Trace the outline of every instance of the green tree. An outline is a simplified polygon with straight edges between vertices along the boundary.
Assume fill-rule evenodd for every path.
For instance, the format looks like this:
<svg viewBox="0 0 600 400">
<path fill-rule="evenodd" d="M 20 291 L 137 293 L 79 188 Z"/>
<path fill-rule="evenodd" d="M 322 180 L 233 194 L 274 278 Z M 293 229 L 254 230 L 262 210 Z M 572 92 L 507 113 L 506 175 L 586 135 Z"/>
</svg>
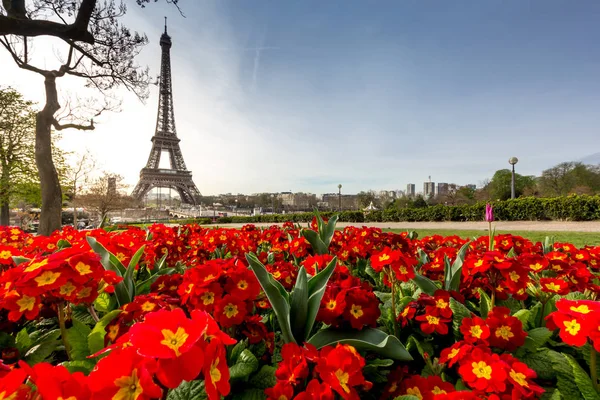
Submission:
<svg viewBox="0 0 600 400">
<path fill-rule="evenodd" d="M 34 156 L 35 132 L 35 113 L 33 109 L 33 103 L 25 100 L 21 94 L 13 88 L 0 89 L 0 225 L 9 225 L 10 201 L 18 190 L 18 185 L 31 182 L 36 173 Z"/>
<path fill-rule="evenodd" d="M 359 208 L 364 208 L 368 206 L 372 201 L 375 206 L 376 204 L 376 195 L 374 191 L 371 190 L 366 192 L 362 191 L 357 194 L 357 200 Z"/>
<path fill-rule="evenodd" d="M 492 200 L 506 200 L 511 198 L 511 171 L 508 169 L 502 169 L 495 172 L 495 173 L 488 185 L 489 193 Z M 535 178 L 531 176 L 525 176 L 515 173 L 515 196 L 520 197 L 526 190 L 526 189 L 535 187 Z"/>
<path fill-rule="evenodd" d="M 99 1 L 95 0 L 70 1 L 66 0 L 35 1 L 11 0 L 9 6 L 0 13 L 0 43 L 11 56 L 18 67 L 37 74 L 44 78 L 45 103 L 36 115 L 35 136 L 35 159 L 39 174 L 42 199 L 39 233 L 48 235 L 61 226 L 62 201 L 62 189 L 52 150 L 52 132 L 67 129 L 94 130 L 93 117 L 106 110 L 115 108 L 115 104 L 110 101 L 91 103 L 81 108 L 85 114 L 72 113 L 74 108 L 60 106 L 57 80 L 68 75 L 85 79 L 89 87 L 97 88 L 103 94 L 121 85 L 132 91 L 141 98 L 146 98 L 149 79 L 148 69 L 141 69 L 135 62 L 135 58 L 148 38 L 123 26 L 120 21 L 126 11 L 125 5 L 114 0 Z M 47 60 L 41 59 L 42 64 L 35 64 L 32 55 L 36 39 L 40 34 L 55 38 L 55 51 L 64 55 L 59 59 L 61 66 L 55 69 L 46 69 Z M 56 116 L 61 109 L 63 118 Z M 147 0 L 138 0 L 138 4 L 142 4 Z"/>
<path fill-rule="evenodd" d="M 577 162 L 563 162 L 551 168 L 544 170 L 538 181 L 540 192 L 547 197 L 564 196 L 575 193 L 582 194 L 584 193 L 589 194 L 598 193 L 600 190 L 600 168 L 597 166 L 592 166 Z"/>
<path fill-rule="evenodd" d="M 132 198 L 122 193 L 126 186 L 122 183 L 123 177 L 119 175 L 105 172 L 102 176 L 94 180 L 87 191 L 78 196 L 78 203 L 98 214 L 100 221 L 104 221 L 110 211 L 124 210 L 123 209 L 135 206 L 138 203 Z"/>
</svg>

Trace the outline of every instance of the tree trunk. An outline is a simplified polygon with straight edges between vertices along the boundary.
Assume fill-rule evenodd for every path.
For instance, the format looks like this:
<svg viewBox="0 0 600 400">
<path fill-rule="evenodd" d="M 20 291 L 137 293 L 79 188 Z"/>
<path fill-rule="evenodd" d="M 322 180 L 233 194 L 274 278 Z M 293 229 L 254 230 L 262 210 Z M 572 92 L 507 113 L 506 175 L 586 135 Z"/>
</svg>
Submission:
<svg viewBox="0 0 600 400">
<path fill-rule="evenodd" d="M 45 78 L 46 104 L 42 110 L 37 113 L 36 118 L 36 132 L 35 155 L 41 186 L 41 195 L 42 199 L 41 212 L 38 231 L 39 235 L 49 235 L 54 231 L 61 228 L 62 210 L 62 194 L 58 174 L 54 165 L 52 155 L 52 144 L 51 137 L 54 115 L 60 108 L 57 97 L 56 83 L 54 74 L 48 74 Z"/>
<path fill-rule="evenodd" d="M 1 204 L 0 205 L 0 225 L 2 226 L 6 226 L 10 225 L 10 210 L 8 201 L 2 200 Z"/>
</svg>

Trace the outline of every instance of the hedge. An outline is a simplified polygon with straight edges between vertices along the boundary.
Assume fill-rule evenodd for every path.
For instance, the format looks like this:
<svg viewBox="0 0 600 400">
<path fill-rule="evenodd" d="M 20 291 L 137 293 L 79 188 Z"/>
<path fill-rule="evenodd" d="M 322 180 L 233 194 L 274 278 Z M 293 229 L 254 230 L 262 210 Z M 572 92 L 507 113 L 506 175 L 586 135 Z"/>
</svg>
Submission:
<svg viewBox="0 0 600 400">
<path fill-rule="evenodd" d="M 493 201 L 495 219 L 499 221 L 539 221 L 550 220 L 573 221 L 585 221 L 600 220 L 600 196 L 576 195 L 565 197 L 546 198 L 524 197 L 512 200 L 498 201 Z M 460 205 L 456 206 L 436 205 L 420 208 L 387 209 L 365 213 L 361 211 L 344 211 L 339 214 L 339 222 L 419 222 L 460 221 L 480 221 L 484 220 L 485 202 L 480 202 L 473 205 Z M 238 216 L 218 217 L 214 223 L 219 225 L 231 223 L 251 224 L 256 223 L 280 223 L 284 222 L 305 223 L 310 222 L 315 215 L 311 212 L 290 214 L 269 214 L 253 216 Z M 184 224 L 196 223 L 204 225 L 213 223 L 211 218 L 200 218 L 180 220 L 163 220 L 157 222 Z M 321 212 L 322 216 L 329 217 L 335 214 L 334 212 Z M 139 221 L 146 224 L 149 222 Z"/>
</svg>

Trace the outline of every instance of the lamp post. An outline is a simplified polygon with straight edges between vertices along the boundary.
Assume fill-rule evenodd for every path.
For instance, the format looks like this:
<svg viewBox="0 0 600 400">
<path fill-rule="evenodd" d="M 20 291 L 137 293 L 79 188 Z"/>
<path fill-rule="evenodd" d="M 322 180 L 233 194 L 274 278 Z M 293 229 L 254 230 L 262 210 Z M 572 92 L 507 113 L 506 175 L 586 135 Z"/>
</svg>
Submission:
<svg viewBox="0 0 600 400">
<path fill-rule="evenodd" d="M 515 157 L 511 157 L 508 162 L 510 163 L 512 167 L 511 182 L 511 199 L 515 199 L 516 195 L 515 194 L 515 164 L 517 164 L 519 158 Z"/>
<path fill-rule="evenodd" d="M 341 212 L 341 190 L 342 186 L 340 183 L 338 186 L 339 193 L 338 191 L 338 211 Z"/>
</svg>

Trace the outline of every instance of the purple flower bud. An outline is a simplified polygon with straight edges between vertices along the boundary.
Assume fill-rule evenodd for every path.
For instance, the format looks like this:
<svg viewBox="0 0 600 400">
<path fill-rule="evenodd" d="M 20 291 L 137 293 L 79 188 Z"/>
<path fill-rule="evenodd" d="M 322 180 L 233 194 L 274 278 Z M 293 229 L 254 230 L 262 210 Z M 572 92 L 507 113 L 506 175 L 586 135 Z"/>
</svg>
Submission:
<svg viewBox="0 0 600 400">
<path fill-rule="evenodd" d="M 485 220 L 488 222 L 493 222 L 494 220 L 493 207 L 490 203 L 486 204 L 485 215 Z"/>
</svg>

